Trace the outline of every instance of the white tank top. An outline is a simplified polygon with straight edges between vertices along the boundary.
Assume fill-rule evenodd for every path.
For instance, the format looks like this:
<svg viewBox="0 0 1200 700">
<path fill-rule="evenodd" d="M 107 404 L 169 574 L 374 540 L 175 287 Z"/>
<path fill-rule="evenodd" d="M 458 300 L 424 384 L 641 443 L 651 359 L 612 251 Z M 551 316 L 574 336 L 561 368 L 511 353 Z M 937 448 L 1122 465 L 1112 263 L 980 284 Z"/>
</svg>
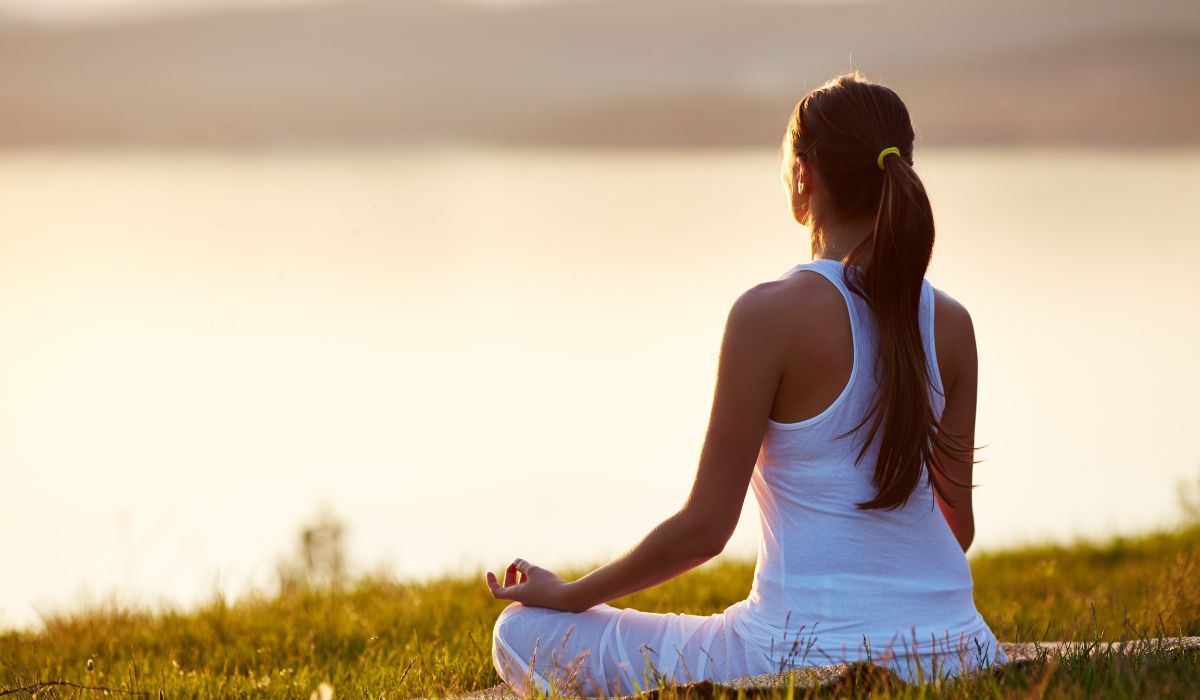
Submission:
<svg viewBox="0 0 1200 700">
<path fill-rule="evenodd" d="M 973 602 L 973 579 L 966 557 L 937 505 L 925 474 L 905 506 L 892 511 L 856 509 L 855 504 L 876 496 L 872 480 L 881 433 L 858 464 L 854 462 L 871 423 L 839 440 L 836 436 L 852 429 L 865 415 L 878 386 L 874 370 L 879 337 L 872 310 L 845 285 L 841 261 L 820 259 L 792 267 L 783 278 L 808 270 L 823 275 L 841 291 L 850 314 L 854 351 L 853 370 L 841 394 L 819 415 L 796 423 L 769 422 L 750 484 L 759 506 L 762 534 L 751 592 L 746 600 L 732 607 L 734 627 L 743 639 L 755 641 L 774 663 L 807 666 L 863 660 L 885 660 L 905 679 L 915 676 L 915 660 L 919 658 L 927 675 L 935 655 L 940 669 L 954 674 L 958 652 L 965 649 L 972 662 L 982 655 L 989 664 L 1008 660 Z M 918 321 L 931 376 L 934 414 L 940 418 L 945 404 L 934 342 L 934 293 L 928 280 L 923 280 Z"/>
</svg>

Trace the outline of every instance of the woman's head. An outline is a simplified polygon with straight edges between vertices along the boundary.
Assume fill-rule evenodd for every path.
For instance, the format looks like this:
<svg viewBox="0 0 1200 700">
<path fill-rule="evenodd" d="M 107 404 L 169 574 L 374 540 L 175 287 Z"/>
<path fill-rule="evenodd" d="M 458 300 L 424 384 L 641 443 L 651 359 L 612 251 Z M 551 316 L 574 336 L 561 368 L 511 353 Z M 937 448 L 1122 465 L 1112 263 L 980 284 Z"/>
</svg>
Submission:
<svg viewBox="0 0 1200 700">
<path fill-rule="evenodd" d="M 869 230 L 842 258 L 846 283 L 872 308 L 879 332 L 879 392 L 867 415 L 854 431 L 874 417 L 870 433 L 858 455 L 861 460 L 879 430 L 883 434 L 874 475 L 877 496 L 858 507 L 888 509 L 902 506 L 917 486 L 923 469 L 929 469 L 933 486 L 948 503 L 943 482 L 957 483 L 946 474 L 933 447 L 956 457 L 966 451 L 940 430 L 931 405 L 931 379 L 918 319 L 920 297 L 935 238 L 932 208 L 922 183 L 913 168 L 913 130 L 909 112 L 897 94 L 886 86 L 867 81 L 857 71 L 840 75 L 807 94 L 794 108 L 781 148 L 783 178 L 796 220 L 811 227 L 813 254 L 840 248 L 826 238 L 836 231 Z"/>
<path fill-rule="evenodd" d="M 837 76 L 807 94 L 793 109 L 780 148 L 782 176 L 794 216 L 799 223 L 810 226 L 814 251 L 831 249 L 824 238 L 834 223 L 878 218 L 887 214 L 883 207 L 886 185 L 898 185 L 893 190 L 914 188 L 927 203 L 923 188 L 912 170 L 914 132 L 908 110 L 897 94 L 886 86 L 866 80 L 856 71 Z M 928 214 L 929 246 L 932 250 L 932 215 L 927 206 L 922 213 Z M 879 161 L 880 152 L 889 147 L 899 148 L 899 155 L 889 154 Z"/>
</svg>

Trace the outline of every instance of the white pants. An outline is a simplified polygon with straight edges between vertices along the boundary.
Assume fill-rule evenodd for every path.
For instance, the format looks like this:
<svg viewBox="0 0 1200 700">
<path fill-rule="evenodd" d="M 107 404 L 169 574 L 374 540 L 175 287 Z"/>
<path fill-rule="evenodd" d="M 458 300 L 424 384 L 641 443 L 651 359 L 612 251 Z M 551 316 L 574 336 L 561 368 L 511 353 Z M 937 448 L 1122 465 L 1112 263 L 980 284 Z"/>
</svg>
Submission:
<svg viewBox="0 0 1200 700">
<path fill-rule="evenodd" d="M 637 694 L 669 682 L 682 684 L 703 681 L 724 681 L 805 666 L 820 666 L 872 658 L 862 649 L 826 641 L 837 653 L 800 644 L 799 629 L 791 638 L 755 644 L 743 639 L 734 622 L 745 600 L 709 616 L 671 613 L 653 613 L 601 604 L 583 612 L 572 613 L 512 603 L 502 611 L 494 625 L 492 655 L 498 673 L 514 690 L 599 697 Z M 1008 661 L 1007 657 L 981 619 L 978 632 L 954 645 L 949 639 L 912 654 L 901 632 L 897 632 L 898 644 L 876 644 L 874 662 L 889 668 L 907 683 L 936 673 L 945 677 Z M 803 645 L 805 656 L 796 660 L 794 652 Z"/>
<path fill-rule="evenodd" d="M 638 694 L 668 681 L 679 683 L 728 680 L 762 672 L 768 661 L 740 640 L 723 612 L 706 616 L 672 613 L 651 613 L 629 608 L 619 609 L 603 603 L 578 614 L 512 603 L 502 611 L 494 626 L 492 655 L 497 672 L 516 692 L 527 693 L 536 688 L 546 693 L 573 694 L 591 697 Z"/>
</svg>

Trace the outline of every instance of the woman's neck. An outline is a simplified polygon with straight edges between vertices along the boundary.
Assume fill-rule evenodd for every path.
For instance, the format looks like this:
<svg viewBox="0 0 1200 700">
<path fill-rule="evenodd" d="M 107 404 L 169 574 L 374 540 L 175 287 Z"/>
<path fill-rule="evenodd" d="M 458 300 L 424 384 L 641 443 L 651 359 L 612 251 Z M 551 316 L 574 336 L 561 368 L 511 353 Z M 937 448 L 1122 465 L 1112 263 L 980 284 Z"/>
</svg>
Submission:
<svg viewBox="0 0 1200 700">
<path fill-rule="evenodd" d="M 812 235 L 812 250 L 814 259 L 828 259 L 842 261 L 861 243 L 872 235 L 874 224 L 874 219 L 857 219 L 859 220 L 829 222 L 818 232 L 814 231 Z"/>
</svg>

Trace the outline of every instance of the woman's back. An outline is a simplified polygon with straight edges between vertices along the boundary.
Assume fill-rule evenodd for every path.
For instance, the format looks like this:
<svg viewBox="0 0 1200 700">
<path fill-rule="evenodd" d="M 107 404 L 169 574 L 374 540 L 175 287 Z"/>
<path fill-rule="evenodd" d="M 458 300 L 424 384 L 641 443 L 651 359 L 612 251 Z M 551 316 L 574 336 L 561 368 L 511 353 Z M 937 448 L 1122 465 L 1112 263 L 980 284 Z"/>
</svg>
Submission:
<svg viewBox="0 0 1200 700">
<path fill-rule="evenodd" d="M 854 351 L 848 382 L 823 411 L 805 420 L 785 423 L 770 419 L 750 484 L 761 512 L 762 536 L 752 591 L 747 599 L 725 612 L 741 640 L 757 645 L 773 667 L 896 657 L 893 667 L 903 677 L 915 676 L 917 659 L 927 675 L 935 661 L 938 669 L 951 672 L 964 660 L 955 657 L 964 652 L 977 665 L 981 654 L 990 662 L 1004 659 L 996 640 L 974 607 L 972 576 L 963 550 L 938 506 L 925 474 L 905 505 L 894 510 L 858 509 L 855 504 L 870 500 L 877 491 L 872 479 L 880 444 L 878 434 L 856 465 L 869 433 L 869 424 L 853 431 L 867 413 L 878 389 L 876 369 L 879 336 L 872 310 L 843 281 L 844 263 L 820 258 L 792 268 L 785 278 L 807 271 L 821 275 L 836 287 L 845 301 Z M 919 323 L 933 387 L 931 398 L 935 416 L 940 417 L 946 404 L 934 340 L 935 292 L 926 279 L 921 289 Z"/>
</svg>

